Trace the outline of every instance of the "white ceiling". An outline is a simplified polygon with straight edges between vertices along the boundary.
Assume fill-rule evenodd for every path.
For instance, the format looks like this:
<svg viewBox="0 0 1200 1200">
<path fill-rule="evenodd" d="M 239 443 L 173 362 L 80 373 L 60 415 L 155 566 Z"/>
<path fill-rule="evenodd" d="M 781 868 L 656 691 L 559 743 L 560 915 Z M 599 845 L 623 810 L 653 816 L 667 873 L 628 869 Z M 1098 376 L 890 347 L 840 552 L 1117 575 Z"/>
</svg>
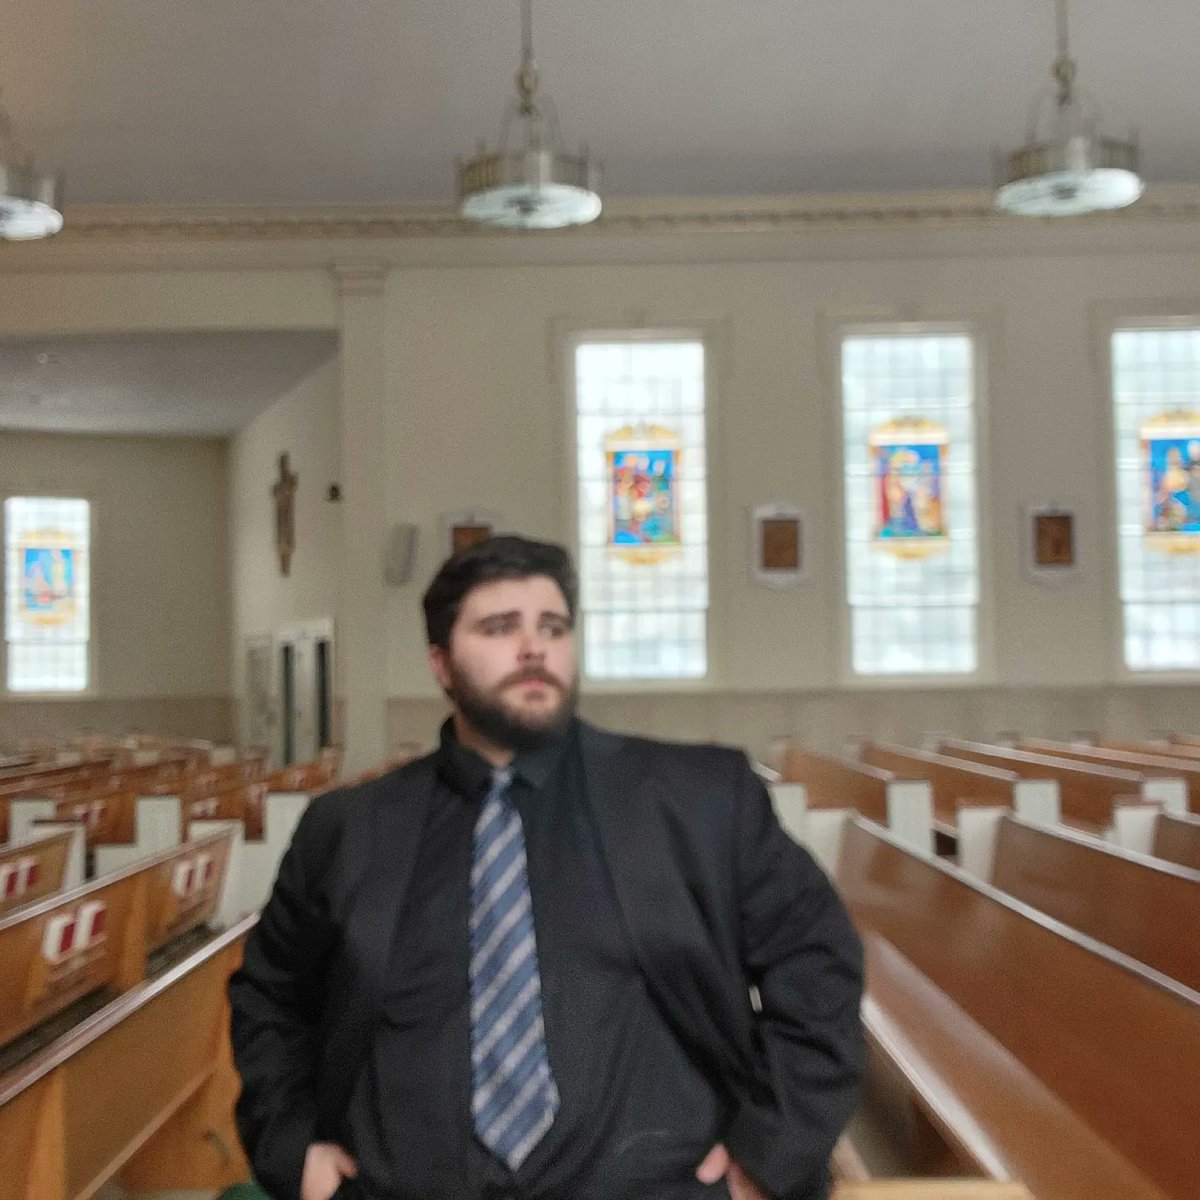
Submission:
<svg viewBox="0 0 1200 1200">
<path fill-rule="evenodd" d="M 68 203 L 181 204 L 429 203 L 453 198 L 453 158 L 496 136 L 518 58 L 518 0 L 5 0 L 0 48 L 0 96 L 42 166 L 66 173 Z M 586 141 L 606 165 L 606 196 L 727 195 L 981 187 L 990 182 L 992 149 L 1022 142 L 1031 98 L 1047 82 L 1055 44 L 1052 0 L 535 0 L 535 41 L 543 79 L 571 145 Z M 337 349 L 328 335 L 245 333 L 0 341 L 0 428 L 221 436 L 239 428 Z M 1200 180 L 1200 90 L 1196 76 L 1199 0 L 1074 0 L 1071 31 L 1082 84 L 1097 95 L 1111 132 L 1141 131 L 1146 176 L 1155 181 Z"/>
<path fill-rule="evenodd" d="M 0 85 L 19 130 L 33 139 L 44 164 L 66 171 L 69 202 L 172 203 L 386 203 L 447 200 L 453 193 L 453 157 L 496 135 L 518 58 L 518 0 L 5 0 L 0 48 Z M 544 82 L 571 143 L 586 141 L 605 163 L 608 195 L 725 194 L 975 187 L 989 183 L 991 148 L 1022 142 L 1030 99 L 1047 82 L 1054 49 L 1052 0 L 535 0 L 535 41 Z M 1076 0 L 1070 13 L 1081 84 L 1095 92 L 1112 132 L 1141 131 L 1149 179 L 1200 180 L 1200 89 L 1196 81 L 1200 4 L 1195 0 Z"/>
<path fill-rule="evenodd" d="M 214 332 L 13 339 L 0 340 L 0 430 L 144 435 L 225 436 L 241 428 L 336 353 L 336 336 L 330 332 Z"/>
</svg>

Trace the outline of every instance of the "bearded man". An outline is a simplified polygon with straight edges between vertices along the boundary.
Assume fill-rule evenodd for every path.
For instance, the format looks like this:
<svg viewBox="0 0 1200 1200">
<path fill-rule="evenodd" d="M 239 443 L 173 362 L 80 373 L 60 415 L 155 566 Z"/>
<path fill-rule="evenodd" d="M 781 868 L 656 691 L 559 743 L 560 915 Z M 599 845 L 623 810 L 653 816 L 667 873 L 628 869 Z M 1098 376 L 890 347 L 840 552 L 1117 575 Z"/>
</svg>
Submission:
<svg viewBox="0 0 1200 1200">
<path fill-rule="evenodd" d="M 558 545 L 499 535 L 444 562 L 423 598 L 430 667 L 452 706 L 435 752 L 372 781 L 319 796 L 305 811 L 230 990 L 234 1051 L 242 1081 L 238 1125 L 259 1182 L 278 1200 L 813 1200 L 827 1195 L 829 1152 L 854 1108 L 863 1060 L 860 945 L 838 896 L 811 857 L 781 830 L 765 790 L 742 753 L 720 747 L 671 744 L 601 731 L 577 718 L 576 577 L 569 555 Z"/>
</svg>

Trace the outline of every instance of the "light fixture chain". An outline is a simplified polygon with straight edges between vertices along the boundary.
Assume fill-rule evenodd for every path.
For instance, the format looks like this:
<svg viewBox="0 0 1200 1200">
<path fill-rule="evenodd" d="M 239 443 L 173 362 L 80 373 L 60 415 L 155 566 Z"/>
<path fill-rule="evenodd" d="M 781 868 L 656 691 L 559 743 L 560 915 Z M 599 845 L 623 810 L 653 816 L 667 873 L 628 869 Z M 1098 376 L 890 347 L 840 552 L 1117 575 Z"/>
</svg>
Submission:
<svg viewBox="0 0 1200 1200">
<path fill-rule="evenodd" d="M 517 76 L 517 86 L 520 97 L 522 116 L 535 116 L 537 112 L 536 92 L 538 83 L 537 71 L 533 50 L 532 25 L 532 0 L 522 0 L 522 53 L 521 66 Z"/>
<path fill-rule="evenodd" d="M 1069 52 L 1068 31 L 1067 0 L 1056 0 L 1057 55 L 1053 69 L 1053 74 L 1058 86 L 1057 100 L 1061 109 L 1069 106 L 1073 97 L 1073 86 L 1077 70 L 1076 65 Z"/>
</svg>

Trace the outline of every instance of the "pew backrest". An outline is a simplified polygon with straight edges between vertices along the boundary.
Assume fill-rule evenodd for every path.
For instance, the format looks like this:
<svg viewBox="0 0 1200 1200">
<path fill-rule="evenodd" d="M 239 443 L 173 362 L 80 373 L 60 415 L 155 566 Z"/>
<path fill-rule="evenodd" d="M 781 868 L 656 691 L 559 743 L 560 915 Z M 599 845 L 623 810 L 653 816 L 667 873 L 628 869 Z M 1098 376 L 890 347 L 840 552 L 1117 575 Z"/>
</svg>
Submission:
<svg viewBox="0 0 1200 1200">
<path fill-rule="evenodd" d="M 230 837 L 223 833 L 156 856 L 139 865 L 0 917 L 0 1045 L 9 1042 L 94 991 L 124 992 L 146 977 L 147 956 L 173 937 L 205 923 L 216 909 L 225 881 Z"/>
<path fill-rule="evenodd" d="M 1024 777 L 1053 779 L 1058 783 L 1062 817 L 1093 829 L 1105 830 L 1113 824 L 1115 804 L 1135 795 L 1148 804 L 1159 804 L 1166 811 L 1187 811 L 1186 786 L 1181 778 L 1147 777 L 1138 772 L 1076 760 L 956 739 L 942 739 L 940 753 L 1012 771 Z"/>
<path fill-rule="evenodd" d="M 1084 745 L 1036 739 L 1019 742 L 1017 749 L 1134 771 L 1148 777 L 1178 778 L 1183 780 L 1186 788 L 1188 810 L 1200 814 L 1200 763 L 1146 752 L 1121 750 L 1106 746 Z"/>
<path fill-rule="evenodd" d="M 1151 853 L 1157 858 L 1193 870 L 1200 871 L 1200 817 L 1159 813 L 1157 817 L 1152 837 Z"/>
<path fill-rule="evenodd" d="M 939 861 L 912 854 L 884 830 L 856 818 L 848 823 L 837 873 L 839 887 L 859 928 L 886 941 L 1139 1171 L 1175 1200 L 1194 1200 L 1197 1158 L 1194 1130 L 1200 1126 L 1200 1092 L 1195 1083 L 1200 1056 L 1200 995 Z"/>
<path fill-rule="evenodd" d="M 792 747 L 784 758 L 784 779 L 773 788 L 778 808 L 785 809 L 788 788 L 802 786 L 804 817 L 800 825 L 800 837 L 810 844 L 827 869 L 836 861 L 840 821 L 832 828 L 832 836 L 815 828 L 822 822 L 818 814 L 852 811 L 888 826 L 896 835 L 922 853 L 933 853 L 933 814 L 931 786 L 923 779 L 909 777 L 852 759 Z"/>
<path fill-rule="evenodd" d="M 1014 771 L 996 766 L 970 762 L 936 752 L 919 750 L 887 743 L 866 742 L 860 748 L 861 761 L 913 778 L 928 779 L 933 791 L 935 812 L 939 820 L 956 825 L 960 808 L 1006 806 L 1034 820 L 1055 821 L 1060 817 L 1058 786 L 1053 780 L 1023 777 Z"/>
<path fill-rule="evenodd" d="M 77 835 L 68 830 L 31 838 L 21 843 L 0 845 L 0 916 L 62 891 L 67 875 L 72 847 Z"/>
<path fill-rule="evenodd" d="M 1000 821 L 991 882 L 1007 894 L 1194 990 L 1200 991 L 1200 873 L 1123 850 L 1086 835 L 1061 828 L 1038 827 L 1007 816 Z"/>
</svg>

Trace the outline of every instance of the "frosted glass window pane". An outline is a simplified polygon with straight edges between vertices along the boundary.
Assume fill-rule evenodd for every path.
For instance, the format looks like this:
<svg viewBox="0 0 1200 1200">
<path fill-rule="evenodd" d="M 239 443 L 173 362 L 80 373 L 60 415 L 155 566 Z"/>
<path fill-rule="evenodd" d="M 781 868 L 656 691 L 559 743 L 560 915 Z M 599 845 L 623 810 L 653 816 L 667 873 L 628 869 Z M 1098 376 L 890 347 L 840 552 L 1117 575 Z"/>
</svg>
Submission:
<svg viewBox="0 0 1200 1200">
<path fill-rule="evenodd" d="M 1200 670 L 1200 545 L 1191 553 L 1173 552 L 1146 539 L 1146 485 L 1143 473 L 1141 433 L 1145 421 L 1167 412 L 1200 412 L 1200 328 L 1188 329 L 1128 329 L 1115 331 L 1112 340 L 1112 363 L 1119 570 L 1119 592 L 1123 607 L 1125 663 L 1131 671 Z"/>
<path fill-rule="evenodd" d="M 575 355 L 578 526 L 584 672 L 591 679 L 701 678 L 707 674 L 708 539 L 704 345 L 698 341 L 653 342 L 599 342 L 578 344 Z M 609 487 L 605 440 L 625 426 L 642 423 L 664 426 L 678 436 L 680 447 L 678 501 L 681 548 L 656 563 L 631 563 L 607 547 Z"/>
<path fill-rule="evenodd" d="M 848 604 L 851 609 L 851 666 L 857 674 L 963 674 L 977 670 L 979 579 L 977 532 L 973 345 L 967 334 L 896 334 L 846 336 L 842 345 L 843 464 Z M 950 447 L 944 479 L 943 506 L 949 530 L 948 543 L 926 558 L 900 558 L 873 544 L 871 489 L 873 466 L 867 443 L 873 429 L 901 417 L 925 418 L 945 428 Z"/>
<path fill-rule="evenodd" d="M 87 689 L 90 625 L 90 505 L 84 500 L 53 497 L 10 497 L 4 502 L 6 683 L 8 690 L 27 692 L 75 692 Z"/>
</svg>

